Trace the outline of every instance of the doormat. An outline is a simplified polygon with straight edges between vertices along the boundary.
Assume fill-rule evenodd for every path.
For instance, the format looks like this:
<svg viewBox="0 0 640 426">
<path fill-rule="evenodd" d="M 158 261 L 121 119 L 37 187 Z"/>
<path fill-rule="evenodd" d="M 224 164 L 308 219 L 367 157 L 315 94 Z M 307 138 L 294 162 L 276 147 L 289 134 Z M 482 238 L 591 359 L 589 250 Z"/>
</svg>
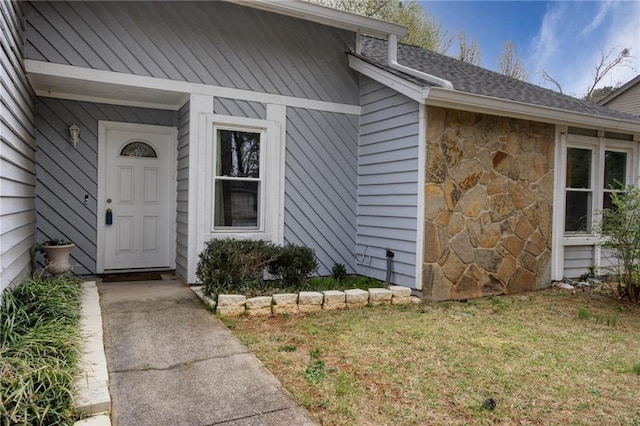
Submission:
<svg viewBox="0 0 640 426">
<path fill-rule="evenodd" d="M 135 281 L 141 281 L 162 280 L 161 274 L 158 272 L 135 272 L 133 273 L 127 273 L 107 274 L 103 276 L 102 282 L 112 282 Z"/>
</svg>

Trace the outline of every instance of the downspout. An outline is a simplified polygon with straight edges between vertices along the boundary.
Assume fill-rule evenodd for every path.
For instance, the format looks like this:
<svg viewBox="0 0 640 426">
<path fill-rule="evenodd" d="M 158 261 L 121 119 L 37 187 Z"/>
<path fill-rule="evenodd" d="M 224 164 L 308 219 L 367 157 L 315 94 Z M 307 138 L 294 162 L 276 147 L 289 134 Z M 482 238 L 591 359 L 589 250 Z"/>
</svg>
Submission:
<svg viewBox="0 0 640 426">
<path fill-rule="evenodd" d="M 452 90 L 454 89 L 453 84 L 449 81 L 414 69 L 400 64 L 397 61 L 397 52 L 398 46 L 397 39 L 397 35 L 393 34 L 389 34 L 388 39 L 388 64 L 390 67 L 402 72 L 427 81 L 446 89 Z"/>
</svg>

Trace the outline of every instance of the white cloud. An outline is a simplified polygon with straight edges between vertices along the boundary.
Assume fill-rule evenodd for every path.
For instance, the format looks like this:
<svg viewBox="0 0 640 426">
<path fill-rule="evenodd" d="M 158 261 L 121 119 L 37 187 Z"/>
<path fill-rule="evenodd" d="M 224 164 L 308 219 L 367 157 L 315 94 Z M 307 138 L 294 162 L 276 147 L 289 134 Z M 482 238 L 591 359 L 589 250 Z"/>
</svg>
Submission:
<svg viewBox="0 0 640 426">
<path fill-rule="evenodd" d="M 543 19 L 542 25 L 538 34 L 533 41 L 533 45 L 534 55 L 537 61 L 542 64 L 546 62 L 557 53 L 557 48 L 558 30 L 563 20 L 564 10 L 564 6 L 560 3 L 560 7 L 551 4 L 547 6 L 547 11 Z"/>
<path fill-rule="evenodd" d="M 612 1 L 605 1 L 600 4 L 600 7 L 596 16 L 583 30 L 582 34 L 587 34 L 593 31 L 599 27 L 602 23 L 606 16 L 609 10 L 612 5 Z"/>
<path fill-rule="evenodd" d="M 634 56 L 632 68 L 618 68 L 603 80 L 599 86 L 610 85 L 628 81 L 640 72 L 640 2 L 564 2 L 549 4 L 538 33 L 529 49 L 531 53 L 525 61 L 535 75 L 540 66 L 561 84 L 565 93 L 579 97 L 583 96 L 593 79 L 594 68 L 601 58 L 601 52 L 608 53 L 612 48 L 616 51 L 628 47 Z M 551 88 L 555 86 L 545 82 L 539 77 L 533 77 L 533 82 Z"/>
<path fill-rule="evenodd" d="M 619 83 L 625 83 L 633 78 L 640 73 L 640 2 L 629 2 L 622 5 L 617 5 L 625 7 L 618 7 L 611 26 L 606 36 L 605 48 L 605 52 L 612 49 L 619 51 L 625 48 L 630 48 L 632 57 L 628 67 L 621 67 L 613 71 L 609 80 L 604 81 L 602 85 L 611 85 Z"/>
</svg>

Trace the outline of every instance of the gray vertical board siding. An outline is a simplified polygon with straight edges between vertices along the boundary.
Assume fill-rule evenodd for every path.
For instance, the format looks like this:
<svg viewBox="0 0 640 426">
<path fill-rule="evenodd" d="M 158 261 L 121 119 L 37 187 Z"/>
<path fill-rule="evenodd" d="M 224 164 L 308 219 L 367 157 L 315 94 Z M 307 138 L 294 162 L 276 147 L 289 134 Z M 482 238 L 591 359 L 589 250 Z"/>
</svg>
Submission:
<svg viewBox="0 0 640 426">
<path fill-rule="evenodd" d="M 355 33 L 238 5 L 217 1 L 212 2 L 32 2 L 27 9 L 27 58 L 83 67 L 208 84 L 328 101 L 356 104 L 358 100 L 358 75 L 348 67 L 345 51 L 355 49 Z"/>
<path fill-rule="evenodd" d="M 73 241 L 76 245 L 71 254 L 74 267 L 73 271 L 77 274 L 89 274 L 96 273 L 97 206 L 98 120 L 172 126 L 177 125 L 177 112 L 62 100 L 51 98 L 37 98 L 36 130 L 36 169 L 37 183 L 36 188 L 37 238 L 41 240 L 52 238 L 65 238 Z M 80 140 L 75 149 L 69 141 L 68 128 L 74 121 L 80 128 Z M 85 195 L 89 196 L 87 205 L 83 202 Z"/>
<path fill-rule="evenodd" d="M 266 119 L 266 105 L 263 103 L 216 97 L 214 100 L 214 113 L 216 114 L 250 118 L 257 119 Z"/>
<path fill-rule="evenodd" d="M 356 168 L 357 154 L 357 116 L 323 112 L 294 108 L 287 108 L 285 171 L 285 201 L 284 238 L 285 242 L 308 246 L 315 249 L 319 265 L 318 275 L 329 275 L 334 264 L 341 263 L 345 265 L 349 273 L 355 273 L 355 239 L 357 172 Z"/>
<path fill-rule="evenodd" d="M 394 251 L 392 283 L 416 287 L 416 254 L 418 155 L 419 104 L 387 87 L 362 76 L 361 83 L 361 112 L 359 132 L 358 168 L 357 269 L 359 274 L 381 279 L 386 278 L 386 249 Z"/>
<path fill-rule="evenodd" d="M 188 218 L 189 176 L 189 143 L 190 105 L 188 101 L 178 112 L 178 125 L 177 182 L 177 201 L 176 206 L 177 210 L 176 219 L 176 273 L 186 280 L 188 271 Z"/>
<path fill-rule="evenodd" d="M 564 255 L 563 276 L 570 278 L 575 278 L 580 276 L 589 272 L 589 266 L 596 264 L 595 263 L 594 245 L 588 245 L 586 246 L 564 246 Z"/>
<path fill-rule="evenodd" d="M 2 291 L 14 282 L 21 280 L 30 271 L 30 250 L 33 245 L 36 226 L 35 203 L 35 140 L 34 95 L 28 83 L 24 72 L 23 57 L 24 3 L 3 0 L 0 4 L 0 168 L 0 305 L 2 301 Z"/>
<path fill-rule="evenodd" d="M 601 260 L 600 258 L 601 271 L 598 273 L 613 273 L 617 272 L 619 267 L 621 264 L 618 259 L 616 255 L 616 250 L 611 248 L 601 248 Z"/>
</svg>

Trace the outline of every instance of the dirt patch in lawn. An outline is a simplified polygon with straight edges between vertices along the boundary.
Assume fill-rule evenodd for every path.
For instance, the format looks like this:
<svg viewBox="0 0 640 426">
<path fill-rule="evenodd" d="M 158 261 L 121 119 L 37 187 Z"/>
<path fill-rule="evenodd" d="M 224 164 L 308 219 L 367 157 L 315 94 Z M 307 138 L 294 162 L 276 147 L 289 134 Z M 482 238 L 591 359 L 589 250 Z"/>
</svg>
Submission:
<svg viewBox="0 0 640 426">
<path fill-rule="evenodd" d="M 640 424 L 640 314 L 640 310 L 616 300 L 605 292 L 589 290 L 572 293 L 566 290 L 553 289 L 531 294 L 458 302 L 365 308 L 286 317 L 224 319 L 232 330 L 302 404 L 323 424 L 339 425 L 424 424 Z M 495 408 L 491 409 L 489 398 L 495 400 Z"/>
</svg>

